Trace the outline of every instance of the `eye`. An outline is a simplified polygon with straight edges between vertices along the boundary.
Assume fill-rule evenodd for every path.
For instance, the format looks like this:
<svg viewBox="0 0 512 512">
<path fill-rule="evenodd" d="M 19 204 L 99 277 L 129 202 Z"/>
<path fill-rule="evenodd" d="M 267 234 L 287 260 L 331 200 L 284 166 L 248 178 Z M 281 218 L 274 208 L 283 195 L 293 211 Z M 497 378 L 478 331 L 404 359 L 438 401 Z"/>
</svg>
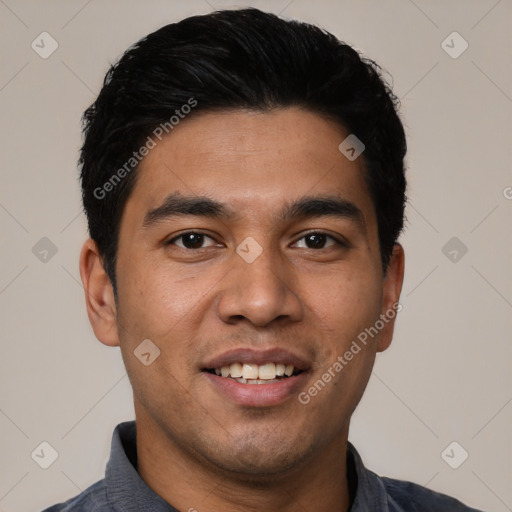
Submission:
<svg viewBox="0 0 512 512">
<path fill-rule="evenodd" d="M 212 245 L 216 245 L 215 240 L 211 237 L 203 233 L 195 232 L 186 232 L 168 241 L 165 245 L 175 245 L 181 248 L 186 249 L 201 249 Z M 203 245 L 207 240 L 209 240 L 215 243 L 204 246 Z"/>
<path fill-rule="evenodd" d="M 303 241 L 304 241 L 303 245 L 298 247 L 304 248 L 311 249 L 323 249 L 335 245 L 346 247 L 346 244 L 332 236 L 325 233 L 319 232 L 311 232 L 299 239 L 295 244 L 297 246 Z M 326 245 L 329 241 L 330 243 Z"/>
</svg>

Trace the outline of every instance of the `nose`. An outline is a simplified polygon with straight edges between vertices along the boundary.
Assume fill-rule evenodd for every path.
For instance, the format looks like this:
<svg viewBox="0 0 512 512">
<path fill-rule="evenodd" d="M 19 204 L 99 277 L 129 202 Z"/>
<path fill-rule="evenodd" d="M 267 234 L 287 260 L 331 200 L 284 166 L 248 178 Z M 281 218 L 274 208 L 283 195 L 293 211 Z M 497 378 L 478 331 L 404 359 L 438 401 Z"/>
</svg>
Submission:
<svg viewBox="0 0 512 512">
<path fill-rule="evenodd" d="M 286 269 L 286 262 L 281 259 L 270 250 L 263 250 L 262 254 L 255 260 L 249 263 L 237 254 L 233 254 L 233 265 L 230 272 L 226 276 L 223 287 L 219 294 L 217 303 L 218 315 L 223 322 L 230 324 L 246 321 L 258 327 L 264 327 L 274 323 L 298 322 L 302 318 L 303 308 L 294 288 L 294 278 L 290 269 Z"/>
</svg>

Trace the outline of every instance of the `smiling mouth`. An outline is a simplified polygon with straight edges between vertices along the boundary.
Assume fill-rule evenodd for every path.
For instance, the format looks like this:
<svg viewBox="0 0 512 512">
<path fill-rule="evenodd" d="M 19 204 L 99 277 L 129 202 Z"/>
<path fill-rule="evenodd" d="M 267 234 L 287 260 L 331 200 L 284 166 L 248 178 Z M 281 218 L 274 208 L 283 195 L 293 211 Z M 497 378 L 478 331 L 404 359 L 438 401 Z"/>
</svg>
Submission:
<svg viewBox="0 0 512 512">
<path fill-rule="evenodd" d="M 303 372 L 292 365 L 287 365 L 280 363 L 269 362 L 261 365 L 248 363 L 235 363 L 217 368 L 208 368 L 203 370 L 219 377 L 232 380 L 242 384 L 262 384 L 260 385 L 271 384 L 285 380 L 298 375 Z"/>
</svg>

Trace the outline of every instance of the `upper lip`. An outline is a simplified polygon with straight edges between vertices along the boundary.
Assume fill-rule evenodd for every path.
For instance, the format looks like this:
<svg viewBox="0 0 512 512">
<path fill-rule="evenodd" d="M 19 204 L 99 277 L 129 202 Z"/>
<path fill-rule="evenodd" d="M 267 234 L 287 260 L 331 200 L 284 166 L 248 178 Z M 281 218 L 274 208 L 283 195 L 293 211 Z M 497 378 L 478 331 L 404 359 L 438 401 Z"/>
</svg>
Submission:
<svg viewBox="0 0 512 512">
<path fill-rule="evenodd" d="M 237 348 L 225 352 L 208 360 L 202 366 L 202 370 L 220 368 L 224 366 L 228 366 L 234 363 L 242 363 L 262 365 L 268 363 L 272 363 L 288 365 L 292 365 L 297 369 L 303 371 L 307 370 L 311 366 L 306 360 L 295 354 L 287 350 L 280 348 L 274 348 L 263 350 L 255 350 L 251 348 Z"/>
</svg>

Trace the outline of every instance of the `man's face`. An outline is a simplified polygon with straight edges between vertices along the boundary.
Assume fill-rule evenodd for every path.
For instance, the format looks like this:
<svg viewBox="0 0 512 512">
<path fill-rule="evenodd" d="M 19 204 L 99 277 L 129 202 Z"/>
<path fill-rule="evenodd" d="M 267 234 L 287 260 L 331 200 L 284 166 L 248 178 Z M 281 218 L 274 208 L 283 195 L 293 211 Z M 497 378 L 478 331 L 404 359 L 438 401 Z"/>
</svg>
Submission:
<svg viewBox="0 0 512 512">
<path fill-rule="evenodd" d="M 391 339 L 392 321 L 373 339 L 336 372 L 332 365 L 349 350 L 353 341 L 398 299 L 396 281 L 389 283 L 382 273 L 375 211 L 364 179 L 362 157 L 350 162 L 337 148 L 347 135 L 338 125 L 304 110 L 288 108 L 266 114 L 240 111 L 202 114 L 183 121 L 143 159 L 139 169 L 137 182 L 122 214 L 117 261 L 118 302 L 117 315 L 119 343 L 133 388 L 138 425 L 164 436 L 167 442 L 204 464 L 251 475 L 277 473 L 305 461 L 347 437 L 350 416 L 360 399 L 370 375 L 376 351 L 385 348 Z M 145 338 L 161 349 L 159 357 L 147 367 L 133 353 Z M 188 206 L 205 198 L 220 204 L 223 209 L 204 205 L 178 215 L 171 212 L 185 198 Z M 239 376 L 240 366 L 246 364 L 244 376 L 270 382 L 252 384 L 216 374 L 223 366 Z M 330 378 L 306 404 L 306 393 L 330 369 Z M 294 376 L 271 379 L 275 371 L 282 374 L 283 365 L 294 365 Z M 301 208 L 297 203 L 317 199 Z"/>
</svg>

